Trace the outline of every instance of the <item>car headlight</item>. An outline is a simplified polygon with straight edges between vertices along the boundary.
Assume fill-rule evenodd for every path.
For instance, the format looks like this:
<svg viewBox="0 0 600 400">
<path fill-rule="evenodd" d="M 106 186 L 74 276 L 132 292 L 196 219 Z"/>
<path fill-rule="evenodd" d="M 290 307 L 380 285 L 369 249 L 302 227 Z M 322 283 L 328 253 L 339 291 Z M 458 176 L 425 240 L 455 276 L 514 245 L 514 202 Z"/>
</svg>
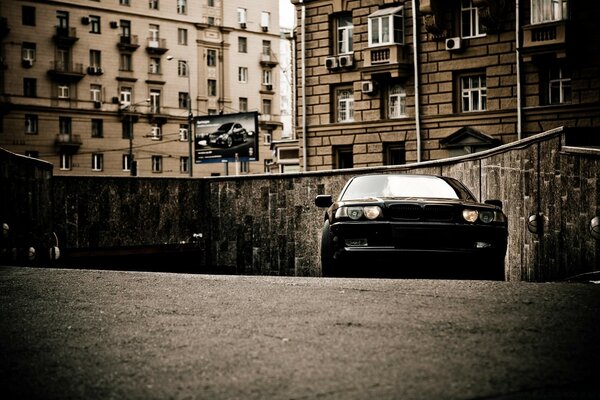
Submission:
<svg viewBox="0 0 600 400">
<path fill-rule="evenodd" d="M 482 222 L 487 224 L 495 222 L 505 222 L 505 215 L 501 212 L 489 210 L 484 210 L 480 211 L 472 209 L 465 209 L 462 213 L 464 219 L 468 222 L 473 223 L 478 220 Z"/>
<path fill-rule="evenodd" d="M 468 209 L 464 209 L 462 214 L 464 219 L 468 222 L 473 223 L 477 220 L 479 214 L 477 210 Z"/>
<path fill-rule="evenodd" d="M 349 218 L 353 220 L 360 220 L 363 216 L 368 219 L 373 220 L 377 218 L 382 214 L 382 209 L 378 206 L 350 206 L 348 207 L 340 207 L 336 212 L 336 218 Z"/>
</svg>

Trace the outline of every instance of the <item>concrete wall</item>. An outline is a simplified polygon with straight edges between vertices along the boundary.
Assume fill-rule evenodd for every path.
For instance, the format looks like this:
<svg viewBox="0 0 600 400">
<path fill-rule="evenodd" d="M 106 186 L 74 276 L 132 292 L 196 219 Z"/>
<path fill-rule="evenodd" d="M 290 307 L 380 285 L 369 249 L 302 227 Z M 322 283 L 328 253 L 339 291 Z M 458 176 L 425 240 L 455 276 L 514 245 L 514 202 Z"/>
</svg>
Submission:
<svg viewBox="0 0 600 400">
<path fill-rule="evenodd" d="M 508 280 L 549 281 L 600 269 L 600 243 L 589 234 L 591 219 L 600 215 L 600 187 L 598 180 L 600 169 L 600 152 L 597 142 L 588 147 L 594 132 L 561 128 L 472 156 L 402 166 L 314 172 L 298 174 L 181 179 L 53 177 L 53 225 L 67 255 L 69 249 L 104 248 L 141 245 L 154 245 L 190 241 L 194 234 L 202 234 L 203 253 L 194 260 L 199 273 L 206 265 L 223 272 L 244 274 L 320 276 L 319 239 L 323 210 L 314 207 L 314 196 L 326 193 L 337 194 L 349 176 L 371 172 L 398 171 L 447 175 L 460 179 L 481 199 L 501 199 L 509 219 L 509 244 L 506 262 Z M 531 215 L 540 215 L 544 222 L 544 231 L 536 235 L 527 231 L 527 221 Z"/>
</svg>

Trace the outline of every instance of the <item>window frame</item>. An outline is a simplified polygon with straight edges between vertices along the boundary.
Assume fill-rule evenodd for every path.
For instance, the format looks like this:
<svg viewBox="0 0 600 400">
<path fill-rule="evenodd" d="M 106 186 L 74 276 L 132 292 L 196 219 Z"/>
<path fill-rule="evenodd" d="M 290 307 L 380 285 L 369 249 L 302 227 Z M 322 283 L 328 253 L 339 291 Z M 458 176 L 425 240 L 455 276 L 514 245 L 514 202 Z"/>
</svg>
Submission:
<svg viewBox="0 0 600 400">
<path fill-rule="evenodd" d="M 474 6 L 472 0 L 461 0 L 460 25 L 461 32 L 460 33 L 461 38 L 468 39 L 473 38 L 486 37 L 486 28 L 479 19 L 478 7 Z M 467 28 L 469 32 L 466 32 Z"/>
<path fill-rule="evenodd" d="M 94 138 L 103 138 L 103 120 L 99 118 L 92 118 L 91 121 L 91 137 Z"/>
<path fill-rule="evenodd" d="M 487 111 L 487 81 L 485 73 L 478 73 L 474 72 L 474 73 L 463 74 L 459 76 L 460 102 L 460 113 L 481 112 Z M 478 81 L 476 86 L 472 86 L 475 77 Z M 464 87 L 468 79 L 469 87 Z M 474 107 L 476 101 L 478 107 Z"/>
<path fill-rule="evenodd" d="M 89 33 L 96 34 L 101 34 L 101 17 L 96 15 L 90 15 L 89 17 L 90 25 L 90 29 Z"/>
<path fill-rule="evenodd" d="M 24 133 L 28 135 L 37 135 L 39 132 L 39 119 L 38 115 L 32 114 L 25 114 L 24 119 Z"/>
<path fill-rule="evenodd" d="M 163 169 L 163 157 L 160 155 L 152 155 L 151 158 L 151 163 L 152 173 L 162 173 Z"/>
<path fill-rule="evenodd" d="M 335 25 L 334 30 L 335 50 L 335 54 L 340 55 L 353 53 L 353 32 L 354 26 L 351 13 L 344 13 L 336 15 L 334 22 Z M 349 23 L 349 25 L 343 25 L 343 20 L 347 20 Z"/>
<path fill-rule="evenodd" d="M 240 66 L 238 68 L 238 83 L 248 83 L 248 67 Z"/>
<path fill-rule="evenodd" d="M 354 91 L 352 86 L 340 86 L 334 88 L 334 101 L 335 99 L 334 114 L 335 112 L 334 122 L 339 123 L 345 123 L 354 122 Z"/>
<path fill-rule="evenodd" d="M 405 44 L 404 20 L 404 6 L 397 6 L 399 7 L 385 8 L 381 9 L 373 13 L 368 16 L 368 47 L 373 47 L 393 45 L 401 45 Z M 377 35 L 373 34 L 377 31 Z"/>
<path fill-rule="evenodd" d="M 396 119 L 403 118 L 407 117 L 406 108 L 406 90 L 404 86 L 399 83 L 392 83 L 387 90 L 387 119 Z M 399 107 L 399 111 L 395 114 L 393 109 L 394 105 L 395 99 L 398 101 Z M 394 91 L 397 87 L 400 91 L 396 93 Z"/>
<path fill-rule="evenodd" d="M 530 0 L 530 21 L 532 25 L 565 20 L 569 18 L 569 0 Z"/>
<path fill-rule="evenodd" d="M 103 171 L 103 153 L 92 153 L 92 171 L 96 172 L 100 172 Z"/>
</svg>

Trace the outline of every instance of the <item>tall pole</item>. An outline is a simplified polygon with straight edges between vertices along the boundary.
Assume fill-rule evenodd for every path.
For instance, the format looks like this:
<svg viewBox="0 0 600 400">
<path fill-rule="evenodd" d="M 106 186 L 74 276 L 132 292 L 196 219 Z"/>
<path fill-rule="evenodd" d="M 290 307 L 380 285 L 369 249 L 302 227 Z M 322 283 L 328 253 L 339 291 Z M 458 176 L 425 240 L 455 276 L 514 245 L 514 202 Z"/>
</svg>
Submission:
<svg viewBox="0 0 600 400">
<path fill-rule="evenodd" d="M 130 124 L 129 141 L 129 162 L 130 176 L 135 176 L 133 156 L 133 131 L 134 127 L 133 120 L 133 116 L 130 112 L 129 119 Z"/>
<path fill-rule="evenodd" d="M 192 142 L 194 134 L 194 129 L 193 122 L 194 119 L 192 111 L 191 82 L 191 75 L 189 65 L 186 61 L 186 66 L 188 78 L 188 99 L 187 103 L 188 107 L 188 167 L 189 177 L 193 177 L 193 168 L 194 162 L 193 157 Z"/>
</svg>

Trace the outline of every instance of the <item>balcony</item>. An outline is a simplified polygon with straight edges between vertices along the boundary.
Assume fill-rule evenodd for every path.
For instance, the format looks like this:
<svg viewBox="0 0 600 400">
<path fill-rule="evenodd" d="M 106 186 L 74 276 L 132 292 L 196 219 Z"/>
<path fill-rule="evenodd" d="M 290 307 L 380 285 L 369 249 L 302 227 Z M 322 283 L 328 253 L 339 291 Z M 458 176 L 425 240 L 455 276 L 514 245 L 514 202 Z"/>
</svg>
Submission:
<svg viewBox="0 0 600 400">
<path fill-rule="evenodd" d="M 394 44 L 394 45 L 383 46 L 368 48 L 363 51 L 364 58 L 363 67 L 363 71 L 369 73 L 373 73 L 390 72 L 392 78 L 401 77 L 407 77 L 411 70 L 412 63 L 409 57 L 409 47 L 407 46 Z"/>
<path fill-rule="evenodd" d="M 61 133 L 57 135 L 55 141 L 55 146 L 58 152 L 66 154 L 73 154 L 77 152 L 82 143 L 80 135 L 66 134 Z"/>
<path fill-rule="evenodd" d="M 269 54 L 261 53 L 260 60 L 260 65 L 264 67 L 268 67 L 272 68 L 276 66 L 279 62 L 273 57 Z"/>
<path fill-rule="evenodd" d="M 562 58 L 566 56 L 567 26 L 567 20 L 562 20 L 547 23 L 523 26 L 523 42 L 522 53 L 524 57 L 524 61 L 531 61 L 534 56 L 545 54 L 553 54 L 558 58 Z"/>
<path fill-rule="evenodd" d="M 53 37 L 53 39 L 57 45 L 62 46 L 71 46 L 80 39 L 77 37 L 76 28 L 74 27 L 61 27 L 57 26 L 55 34 Z"/>
<path fill-rule="evenodd" d="M 119 37 L 119 41 L 117 44 L 118 49 L 122 51 L 133 51 L 137 50 L 140 46 L 138 40 L 138 36 L 136 35 L 131 35 L 127 36 L 121 35 Z"/>
<path fill-rule="evenodd" d="M 50 67 L 48 74 L 52 80 L 69 83 L 75 83 L 81 80 L 85 75 L 83 64 L 77 63 L 73 65 L 66 64 L 62 62 L 58 61 L 52 61 Z"/>
<path fill-rule="evenodd" d="M 169 50 L 167 47 L 166 43 L 166 39 L 158 38 L 148 38 L 147 41 L 146 51 L 150 54 L 161 55 L 165 53 Z"/>
</svg>

